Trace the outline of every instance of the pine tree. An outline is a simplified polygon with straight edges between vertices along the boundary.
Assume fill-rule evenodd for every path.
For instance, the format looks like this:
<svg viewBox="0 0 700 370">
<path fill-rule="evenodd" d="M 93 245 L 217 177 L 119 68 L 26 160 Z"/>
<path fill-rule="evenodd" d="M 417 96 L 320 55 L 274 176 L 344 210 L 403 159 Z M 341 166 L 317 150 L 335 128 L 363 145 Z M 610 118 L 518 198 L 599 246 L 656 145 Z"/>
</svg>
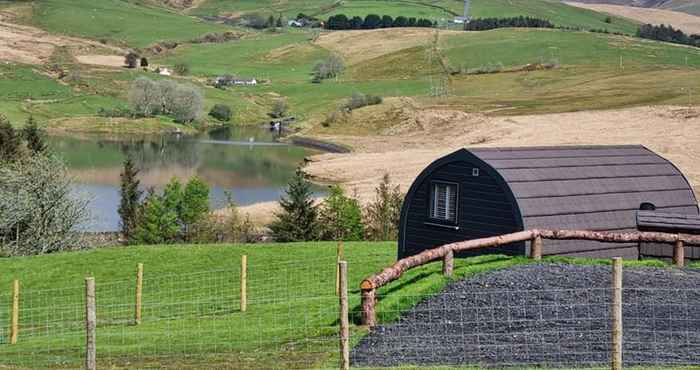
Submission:
<svg viewBox="0 0 700 370">
<path fill-rule="evenodd" d="M 366 234 L 368 240 L 381 241 L 396 240 L 398 236 L 398 232 L 401 210 L 403 203 L 403 197 L 398 185 L 392 188 L 389 175 L 385 174 L 382 181 L 376 190 L 376 198 L 374 202 L 367 207 L 365 212 Z"/>
<path fill-rule="evenodd" d="M 295 175 L 290 182 L 286 191 L 286 196 L 279 201 L 282 211 L 276 215 L 277 219 L 269 226 L 275 239 L 281 242 L 302 241 L 317 240 L 319 235 L 318 212 L 307 176 L 301 169 L 297 169 Z"/>
<path fill-rule="evenodd" d="M 130 243 L 137 224 L 140 204 L 140 200 L 142 193 L 139 189 L 140 182 L 137 178 L 139 172 L 130 156 L 128 156 L 123 163 L 123 170 L 120 176 L 121 180 L 120 191 L 120 204 L 118 211 L 121 219 L 120 226 L 123 237 Z"/>
<path fill-rule="evenodd" d="M 178 214 L 166 206 L 166 199 L 151 189 L 148 194 L 140 210 L 139 221 L 134 231 L 134 242 L 140 244 L 162 244 L 171 243 L 175 241 L 180 230 L 178 223 Z"/>
<path fill-rule="evenodd" d="M 12 162 L 20 158 L 20 147 L 21 141 L 19 136 L 8 120 L 4 115 L 0 114 L 0 162 L 6 161 L 7 162 Z"/>
<path fill-rule="evenodd" d="M 34 154 L 40 154 L 45 153 L 48 147 L 45 141 L 45 138 L 43 130 L 39 128 L 35 119 L 31 115 L 27 121 L 25 126 L 22 131 L 22 134 L 27 143 L 28 149 Z"/>
<path fill-rule="evenodd" d="M 321 230 L 321 239 L 326 240 L 331 240 L 358 241 L 363 239 L 364 227 L 362 221 L 362 211 L 359 202 L 355 199 L 346 196 L 343 190 L 339 186 L 335 185 L 330 187 L 330 194 L 324 201 L 320 210 L 319 222 Z"/>
<path fill-rule="evenodd" d="M 207 184 L 196 176 L 189 180 L 184 189 L 182 199 L 180 214 L 180 218 L 184 228 L 184 233 L 187 240 L 191 240 L 197 226 L 201 222 L 205 219 L 209 212 L 209 188 Z"/>
</svg>

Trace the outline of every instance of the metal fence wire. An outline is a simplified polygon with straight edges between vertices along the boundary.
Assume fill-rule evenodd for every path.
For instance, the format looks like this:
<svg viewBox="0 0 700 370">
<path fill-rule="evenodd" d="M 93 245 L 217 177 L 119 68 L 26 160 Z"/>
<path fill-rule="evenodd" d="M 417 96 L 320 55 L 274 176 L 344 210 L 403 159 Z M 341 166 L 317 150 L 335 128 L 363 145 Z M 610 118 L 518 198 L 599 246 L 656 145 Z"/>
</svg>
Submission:
<svg viewBox="0 0 700 370">
<path fill-rule="evenodd" d="M 137 290 L 134 281 L 97 282 L 97 368 L 170 368 L 293 369 L 343 368 L 339 300 L 336 290 L 337 267 L 333 258 L 324 258 L 311 264 L 292 261 L 277 264 L 249 263 L 246 312 L 241 310 L 241 267 L 179 275 L 143 275 L 142 323 L 136 324 L 134 298 Z M 353 368 L 438 367 L 528 368 L 608 368 L 613 360 L 614 299 L 615 288 L 535 289 L 498 289 L 486 286 L 462 292 L 446 290 L 436 294 L 403 294 L 400 289 L 387 289 L 378 294 L 377 326 L 370 328 L 360 325 L 361 308 L 358 284 L 367 273 L 367 266 L 385 263 L 371 257 L 349 263 L 349 365 Z M 86 355 L 85 288 L 83 283 L 60 289 L 23 289 L 19 301 L 19 336 L 16 344 L 10 344 L 12 294 L 0 294 L 0 368 L 59 369 L 84 368 Z M 700 289 L 682 289 L 622 287 L 622 355 L 625 366 L 660 368 L 700 365 L 700 355 Z"/>
</svg>

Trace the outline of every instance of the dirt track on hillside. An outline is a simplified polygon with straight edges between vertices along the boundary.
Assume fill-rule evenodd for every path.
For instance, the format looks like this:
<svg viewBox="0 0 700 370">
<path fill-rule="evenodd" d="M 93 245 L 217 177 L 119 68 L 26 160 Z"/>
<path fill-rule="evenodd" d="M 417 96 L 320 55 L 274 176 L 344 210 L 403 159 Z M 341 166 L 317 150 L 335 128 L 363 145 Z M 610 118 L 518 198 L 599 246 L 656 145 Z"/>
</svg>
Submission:
<svg viewBox="0 0 700 370">
<path fill-rule="evenodd" d="M 640 107 L 628 109 L 525 116 L 495 117 L 450 111 L 424 110 L 416 113 L 417 125 L 408 132 L 371 137 L 347 136 L 321 136 L 320 138 L 352 146 L 357 151 L 349 154 L 323 154 L 311 157 L 306 171 L 318 181 L 340 183 L 351 192 L 355 191 L 364 203 L 374 197 L 374 189 L 386 172 L 405 192 L 421 170 L 434 160 L 464 146 L 484 146 L 493 147 L 549 145 L 602 144 L 641 144 L 646 146 L 672 161 L 686 174 L 696 191 L 700 193 L 700 134 L 700 107 L 690 112 L 681 107 Z"/>
<path fill-rule="evenodd" d="M 578 7 L 632 19 L 643 23 L 671 25 L 682 30 L 687 33 L 694 34 L 700 34 L 700 17 L 676 11 L 661 9 L 655 9 L 617 5 L 601 4 L 592 4 L 573 2 L 566 2 L 567 4 Z"/>
</svg>

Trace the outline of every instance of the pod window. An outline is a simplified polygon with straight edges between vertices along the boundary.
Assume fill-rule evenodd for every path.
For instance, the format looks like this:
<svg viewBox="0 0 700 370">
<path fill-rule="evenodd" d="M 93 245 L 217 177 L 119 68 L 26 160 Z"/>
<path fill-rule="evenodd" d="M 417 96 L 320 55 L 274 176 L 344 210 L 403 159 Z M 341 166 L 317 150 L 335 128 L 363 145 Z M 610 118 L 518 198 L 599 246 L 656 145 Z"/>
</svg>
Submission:
<svg viewBox="0 0 700 370">
<path fill-rule="evenodd" d="M 458 185 L 452 183 L 434 182 L 432 185 L 431 218 L 433 219 L 456 224 L 457 222 L 457 216 Z"/>
</svg>

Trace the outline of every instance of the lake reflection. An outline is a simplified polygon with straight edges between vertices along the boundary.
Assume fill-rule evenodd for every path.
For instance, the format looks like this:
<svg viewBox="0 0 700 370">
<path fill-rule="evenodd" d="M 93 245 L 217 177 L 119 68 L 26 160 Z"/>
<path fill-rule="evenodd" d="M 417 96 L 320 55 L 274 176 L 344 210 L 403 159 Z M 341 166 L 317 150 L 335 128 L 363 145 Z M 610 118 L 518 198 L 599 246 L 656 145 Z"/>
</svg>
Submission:
<svg viewBox="0 0 700 370">
<path fill-rule="evenodd" d="M 79 184 L 79 191 L 86 193 L 92 200 L 90 206 L 94 222 L 87 228 L 91 231 L 114 231 L 118 229 L 119 218 L 116 211 L 119 201 L 119 176 L 122 169 L 122 162 L 127 154 L 131 155 L 140 170 L 139 178 L 144 189 L 152 187 L 160 189 L 174 177 L 184 182 L 196 174 L 211 186 L 210 204 L 214 208 L 219 208 L 226 204 L 226 191 L 231 192 L 237 204 L 242 205 L 278 200 L 295 169 L 311 151 L 307 149 L 275 142 L 272 134 L 266 130 L 255 128 L 227 128 L 194 137 L 178 137 L 171 135 L 153 137 L 75 136 L 54 136 L 49 139 L 52 150 L 64 158 Z"/>
</svg>

